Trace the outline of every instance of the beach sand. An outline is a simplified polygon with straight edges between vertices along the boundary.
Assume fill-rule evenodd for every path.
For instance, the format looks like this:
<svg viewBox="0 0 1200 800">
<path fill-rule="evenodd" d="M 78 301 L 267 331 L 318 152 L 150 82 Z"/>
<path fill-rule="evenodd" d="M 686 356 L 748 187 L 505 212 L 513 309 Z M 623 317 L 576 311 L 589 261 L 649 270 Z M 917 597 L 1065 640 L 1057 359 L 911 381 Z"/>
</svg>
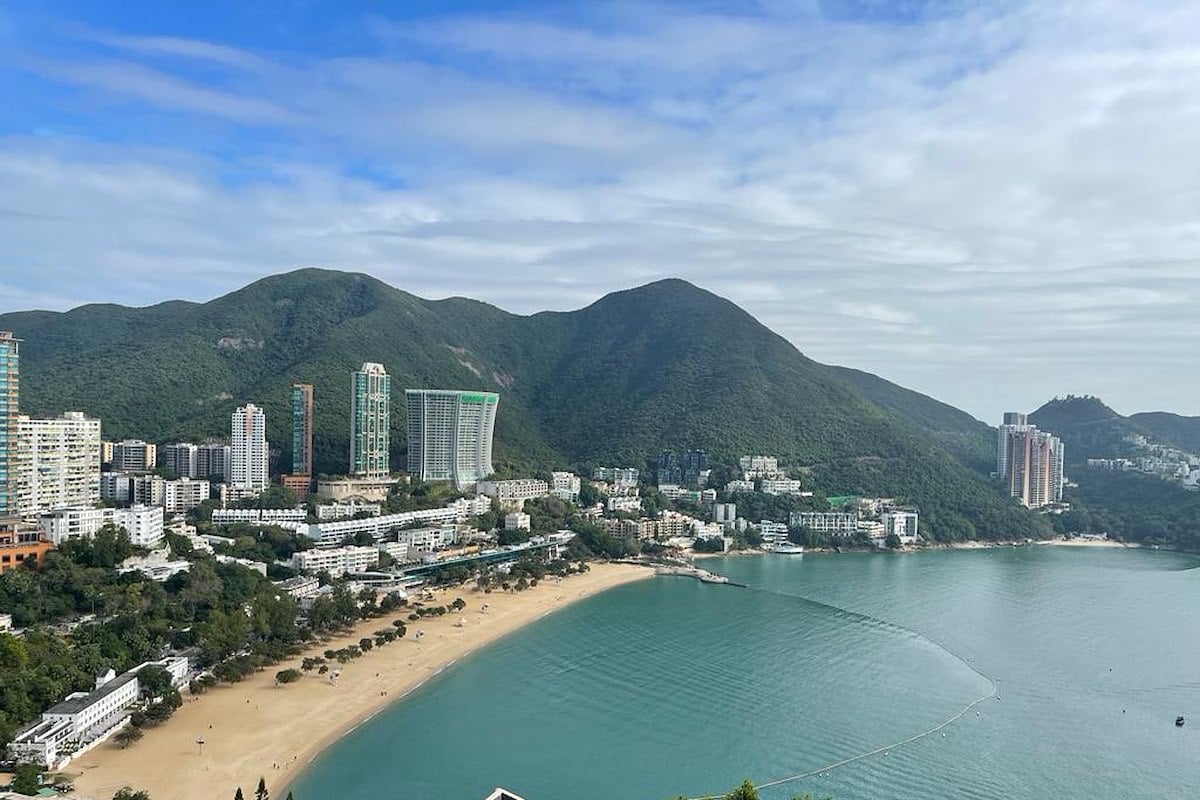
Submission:
<svg viewBox="0 0 1200 800">
<path fill-rule="evenodd" d="M 407 623 L 407 610 L 361 623 L 352 634 L 316 646 L 309 656 L 354 644 L 397 619 L 406 619 L 408 636 L 342 665 L 338 686 L 314 670 L 292 685 L 276 687 L 273 676 L 282 668 L 299 667 L 300 657 L 273 666 L 241 683 L 216 688 L 193 700 L 189 697 L 167 724 L 147 730 L 143 739 L 124 750 L 108 742 L 70 764 L 64 772 L 75 775 L 75 797 L 108 800 L 122 785 L 144 790 L 155 800 L 210 800 L 233 797 L 238 786 L 251 798 L 261 775 L 265 778 L 273 798 L 283 800 L 288 783 L 329 744 L 464 656 L 558 609 L 621 584 L 652 576 L 652 570 L 628 564 L 592 564 L 588 573 L 566 577 L 558 584 L 551 578 L 522 593 L 505 594 L 497 590 L 487 594 L 465 588 L 442 591 L 429 605 L 443 605 L 460 596 L 468 603 L 464 612 Z M 418 644 L 416 631 L 426 631 Z"/>
</svg>

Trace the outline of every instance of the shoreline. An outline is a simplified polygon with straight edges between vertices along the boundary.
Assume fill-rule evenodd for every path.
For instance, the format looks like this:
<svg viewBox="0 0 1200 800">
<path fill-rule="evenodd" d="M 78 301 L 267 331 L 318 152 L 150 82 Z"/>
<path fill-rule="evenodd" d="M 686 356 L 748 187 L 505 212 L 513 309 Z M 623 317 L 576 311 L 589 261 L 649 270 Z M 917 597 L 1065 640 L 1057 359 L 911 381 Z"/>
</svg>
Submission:
<svg viewBox="0 0 1200 800">
<path fill-rule="evenodd" d="M 425 605 L 443 605 L 460 596 L 468 603 L 463 612 L 407 623 L 408 609 L 358 623 L 350 633 L 333 638 L 235 684 L 219 686 L 196 698 L 189 697 L 175 715 L 160 727 L 147 730 L 143 739 L 124 750 L 108 742 L 71 763 L 64 771 L 75 775 L 73 798 L 107 800 L 123 785 L 146 791 L 157 800 L 208 800 L 232 796 L 238 786 L 249 797 L 263 776 L 272 795 L 283 799 L 296 778 L 333 744 L 469 655 L 563 608 L 616 587 L 653 576 L 653 570 L 629 564 L 594 563 L 586 574 L 568 576 L 559 584 L 549 579 L 521 593 L 483 592 L 464 587 L 435 591 L 436 598 Z M 342 665 L 331 665 L 342 672 L 337 686 L 313 671 L 289 686 L 275 686 L 275 672 L 298 665 L 302 658 L 349 645 L 398 619 L 406 619 L 409 635 Z M 320 725 L 306 724 L 306 720 L 320 720 Z M 416 631 L 426 631 L 419 643 Z"/>
</svg>

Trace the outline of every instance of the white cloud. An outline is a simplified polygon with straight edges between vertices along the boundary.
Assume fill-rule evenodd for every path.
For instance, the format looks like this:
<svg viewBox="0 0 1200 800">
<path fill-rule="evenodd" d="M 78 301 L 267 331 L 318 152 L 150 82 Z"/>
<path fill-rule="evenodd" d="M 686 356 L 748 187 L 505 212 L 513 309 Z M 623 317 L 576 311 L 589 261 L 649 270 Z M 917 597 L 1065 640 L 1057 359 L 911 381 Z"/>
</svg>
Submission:
<svg viewBox="0 0 1200 800">
<path fill-rule="evenodd" d="M 1038 4 L 942 15 L 900 27 L 773 12 L 732 18 L 664 10 L 612 11 L 586 22 L 499 16 L 447 17 L 419 24 L 372 23 L 384 54 L 349 58 L 247 52 L 215 42 L 91 33 L 109 52 L 104 60 L 29 55 L 36 73 L 84 90 L 99 114 L 126 113 L 199 122 L 181 138 L 108 141 L 14 137 L 0 141 L 0 272 L 23 292 L 0 291 L 0 310 L 102 299 L 133 303 L 211 296 L 269 272 L 311 265 L 363 270 L 424 296 L 470 294 L 519 312 L 577 307 L 608 291 L 675 274 L 732 298 L 814 357 L 878 372 L 991 419 L 1005 408 L 1030 409 L 1054 393 L 1096 391 L 1124 410 L 1155 407 L 1200 414 L 1190 375 L 1198 338 L 1200 155 L 1193 142 L 1200 105 L 1200 8 L 1166 1 L 1146 6 Z M 219 67 L 220 76 L 190 70 L 193 63 Z"/>
</svg>

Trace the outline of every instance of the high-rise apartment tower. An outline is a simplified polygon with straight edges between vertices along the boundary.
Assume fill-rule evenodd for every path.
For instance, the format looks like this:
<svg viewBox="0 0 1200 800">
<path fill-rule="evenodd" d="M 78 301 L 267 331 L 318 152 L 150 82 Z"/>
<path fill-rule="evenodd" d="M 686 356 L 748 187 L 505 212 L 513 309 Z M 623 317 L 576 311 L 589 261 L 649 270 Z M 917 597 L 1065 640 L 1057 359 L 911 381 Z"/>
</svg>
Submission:
<svg viewBox="0 0 1200 800">
<path fill-rule="evenodd" d="M 16 504 L 16 491 L 15 456 L 19 392 L 19 342 L 10 331 L 0 331 L 0 519 L 16 515 L 18 511 Z"/>
<path fill-rule="evenodd" d="M 298 383 L 292 386 L 293 435 L 292 444 L 292 474 L 312 477 L 313 472 L 313 422 L 314 392 L 312 384 Z"/>
<path fill-rule="evenodd" d="M 265 433 L 266 427 L 264 410 L 253 404 L 248 404 L 235 410 L 231 418 L 231 437 L 230 466 L 227 482 L 238 489 L 253 492 L 262 492 L 268 485 L 269 449 Z"/>
<path fill-rule="evenodd" d="M 351 399 L 350 473 L 355 476 L 369 478 L 386 478 L 390 473 L 390 377 L 380 363 L 364 363 L 361 369 L 353 373 Z"/>
<path fill-rule="evenodd" d="M 496 393 L 449 390 L 406 390 L 407 470 L 423 481 L 452 481 L 459 487 L 477 482 L 493 473 L 492 456 L 493 435 L 499 397 Z"/>
</svg>

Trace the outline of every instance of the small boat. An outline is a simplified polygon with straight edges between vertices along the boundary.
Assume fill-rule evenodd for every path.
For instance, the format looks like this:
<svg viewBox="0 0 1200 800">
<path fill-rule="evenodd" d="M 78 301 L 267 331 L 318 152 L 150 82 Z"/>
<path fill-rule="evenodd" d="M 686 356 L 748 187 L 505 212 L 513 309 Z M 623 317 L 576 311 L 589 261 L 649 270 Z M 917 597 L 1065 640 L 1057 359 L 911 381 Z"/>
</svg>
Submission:
<svg viewBox="0 0 1200 800">
<path fill-rule="evenodd" d="M 784 555 L 802 555 L 804 552 L 804 546 L 788 542 L 780 542 L 771 546 L 769 552 Z"/>
<path fill-rule="evenodd" d="M 1181 715 L 1176 717 L 1175 724 L 1176 727 L 1183 727 L 1185 723 L 1185 717 Z"/>
</svg>

